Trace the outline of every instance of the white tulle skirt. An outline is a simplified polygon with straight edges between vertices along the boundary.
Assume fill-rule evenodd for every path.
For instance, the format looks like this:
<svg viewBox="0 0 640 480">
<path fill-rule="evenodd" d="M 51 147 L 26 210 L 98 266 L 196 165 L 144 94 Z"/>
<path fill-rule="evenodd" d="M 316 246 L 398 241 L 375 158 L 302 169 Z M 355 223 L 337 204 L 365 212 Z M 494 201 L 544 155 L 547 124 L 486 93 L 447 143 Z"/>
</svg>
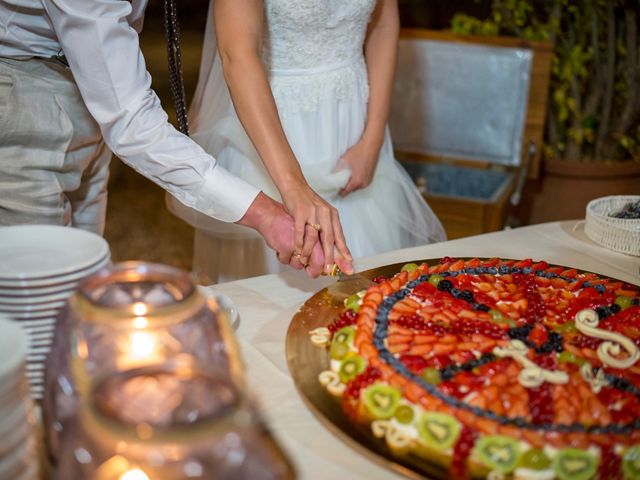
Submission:
<svg viewBox="0 0 640 480">
<path fill-rule="evenodd" d="M 441 224 L 416 188 L 408 175 L 394 158 L 391 140 L 387 130 L 373 181 L 366 189 L 358 190 L 342 198 L 338 193 L 351 176 L 348 170 L 337 170 L 338 159 L 360 139 L 366 122 L 368 87 L 365 64 L 362 59 L 312 70 L 272 71 L 270 81 L 283 128 L 308 182 L 314 190 L 338 209 L 346 239 L 354 258 L 368 256 L 388 251 L 440 241 L 446 238 Z M 254 231 L 243 227 L 214 220 L 185 207 L 176 201 L 169 201 L 169 209 L 196 227 L 194 259 L 194 272 L 209 281 L 216 283 L 269 273 L 276 273 L 282 269 L 274 253 Z M 229 103 L 225 113 L 210 125 L 199 124 L 192 136 L 229 171 L 262 189 L 268 195 L 280 201 L 279 194 Z"/>
</svg>

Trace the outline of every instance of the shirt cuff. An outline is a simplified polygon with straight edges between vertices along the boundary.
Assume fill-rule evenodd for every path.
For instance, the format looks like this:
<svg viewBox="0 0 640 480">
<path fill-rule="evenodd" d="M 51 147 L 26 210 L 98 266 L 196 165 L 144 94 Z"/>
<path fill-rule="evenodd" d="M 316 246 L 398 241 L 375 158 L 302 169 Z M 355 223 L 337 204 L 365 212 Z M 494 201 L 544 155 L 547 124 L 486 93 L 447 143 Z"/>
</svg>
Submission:
<svg viewBox="0 0 640 480">
<path fill-rule="evenodd" d="M 205 174 L 203 183 L 198 195 L 195 207 L 198 211 L 222 221 L 231 223 L 236 222 L 242 218 L 260 192 L 258 188 L 233 175 L 222 166 L 217 164 Z"/>
</svg>

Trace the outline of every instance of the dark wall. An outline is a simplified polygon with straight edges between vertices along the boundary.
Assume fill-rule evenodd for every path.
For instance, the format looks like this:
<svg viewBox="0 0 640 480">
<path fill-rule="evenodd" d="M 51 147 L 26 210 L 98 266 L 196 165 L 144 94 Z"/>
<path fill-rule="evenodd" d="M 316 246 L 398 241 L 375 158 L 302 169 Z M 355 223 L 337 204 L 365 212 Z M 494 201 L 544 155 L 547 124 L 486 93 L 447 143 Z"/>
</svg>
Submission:
<svg viewBox="0 0 640 480">
<path fill-rule="evenodd" d="M 449 28 L 451 18 L 455 13 L 462 12 L 479 17 L 486 17 L 489 11 L 491 0 L 398 0 L 402 25 L 406 27 L 419 27 L 437 29 Z M 177 5 L 183 29 L 204 29 L 209 0 L 175 0 Z M 163 0 L 151 0 L 149 4 L 146 17 L 146 26 L 153 29 L 160 28 L 162 24 L 162 8 Z"/>
</svg>

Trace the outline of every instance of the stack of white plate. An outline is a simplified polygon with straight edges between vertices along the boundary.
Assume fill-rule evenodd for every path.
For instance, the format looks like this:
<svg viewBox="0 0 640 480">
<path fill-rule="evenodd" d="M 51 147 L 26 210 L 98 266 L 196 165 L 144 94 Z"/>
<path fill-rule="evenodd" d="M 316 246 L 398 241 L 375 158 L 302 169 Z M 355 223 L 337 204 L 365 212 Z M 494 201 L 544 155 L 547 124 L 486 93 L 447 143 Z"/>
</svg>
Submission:
<svg viewBox="0 0 640 480">
<path fill-rule="evenodd" d="M 108 243 L 100 236 L 76 228 L 42 225 L 25 225 L 21 226 L 0 227 L 0 314 L 17 322 L 28 333 L 27 364 L 27 376 L 33 398 L 41 398 L 44 386 L 44 368 L 46 357 L 51 347 L 57 316 L 81 280 L 101 269 L 111 261 Z"/>
<path fill-rule="evenodd" d="M 25 364 L 27 352 L 27 342 L 26 333 L 10 319 L 0 318 L 0 478 L 16 480 L 36 480 L 38 476 L 38 446 L 36 441 L 34 412 L 25 375 Z"/>
</svg>

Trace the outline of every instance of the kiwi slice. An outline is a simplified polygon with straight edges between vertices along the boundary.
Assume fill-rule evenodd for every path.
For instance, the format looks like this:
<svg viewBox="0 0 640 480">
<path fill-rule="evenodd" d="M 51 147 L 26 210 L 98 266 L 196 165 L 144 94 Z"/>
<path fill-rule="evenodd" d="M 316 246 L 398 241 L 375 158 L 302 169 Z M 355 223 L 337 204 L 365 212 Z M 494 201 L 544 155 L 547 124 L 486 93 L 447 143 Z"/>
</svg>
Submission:
<svg viewBox="0 0 640 480">
<path fill-rule="evenodd" d="M 484 436 L 478 440 L 475 449 L 483 463 L 492 469 L 504 473 L 508 473 L 514 470 L 518 464 L 520 453 L 520 445 L 519 441 L 507 436 L 497 435 L 491 435 L 489 436 Z"/>
<path fill-rule="evenodd" d="M 420 437 L 426 445 L 438 449 L 445 450 L 454 446 L 458 438 L 462 428 L 460 423 L 453 417 L 447 414 L 432 412 L 427 412 L 420 416 L 417 426 Z"/>
<path fill-rule="evenodd" d="M 405 264 L 401 269 L 401 271 L 406 271 L 410 273 L 414 271 L 418 268 L 418 265 L 414 263 L 407 263 L 409 264 Z"/>
<path fill-rule="evenodd" d="M 357 293 L 351 295 L 344 300 L 344 304 L 346 308 L 355 311 L 353 312 L 358 312 L 360 309 L 360 302 L 362 297 L 358 294 Z"/>
<path fill-rule="evenodd" d="M 365 360 L 354 352 L 348 352 L 342 360 L 338 374 L 342 383 L 347 383 L 365 370 L 366 366 Z"/>
<path fill-rule="evenodd" d="M 640 445 L 636 445 L 626 450 L 623 456 L 622 469 L 625 480 L 634 480 L 640 478 Z"/>
<path fill-rule="evenodd" d="M 522 454 L 518 462 L 518 467 L 539 471 L 548 469 L 551 465 L 551 460 L 547 456 L 542 449 L 538 448 L 531 448 Z"/>
<path fill-rule="evenodd" d="M 369 414 L 375 419 L 387 419 L 392 417 L 402 396 L 399 389 L 383 384 L 378 383 L 370 386 L 363 391 L 363 402 Z"/>
<path fill-rule="evenodd" d="M 330 358 L 340 360 L 349 352 L 349 347 L 355 336 L 355 331 L 353 327 L 348 326 L 342 328 L 334 334 L 329 351 Z"/>
<path fill-rule="evenodd" d="M 587 452 L 576 448 L 565 448 L 558 453 L 553 460 L 553 467 L 558 477 L 562 480 L 587 480 L 592 478 L 596 473 L 598 469 L 598 459 Z"/>
<path fill-rule="evenodd" d="M 399 423 L 404 424 L 408 424 L 412 422 L 415 416 L 413 408 L 408 405 L 399 405 L 395 411 L 393 416 Z"/>
</svg>

